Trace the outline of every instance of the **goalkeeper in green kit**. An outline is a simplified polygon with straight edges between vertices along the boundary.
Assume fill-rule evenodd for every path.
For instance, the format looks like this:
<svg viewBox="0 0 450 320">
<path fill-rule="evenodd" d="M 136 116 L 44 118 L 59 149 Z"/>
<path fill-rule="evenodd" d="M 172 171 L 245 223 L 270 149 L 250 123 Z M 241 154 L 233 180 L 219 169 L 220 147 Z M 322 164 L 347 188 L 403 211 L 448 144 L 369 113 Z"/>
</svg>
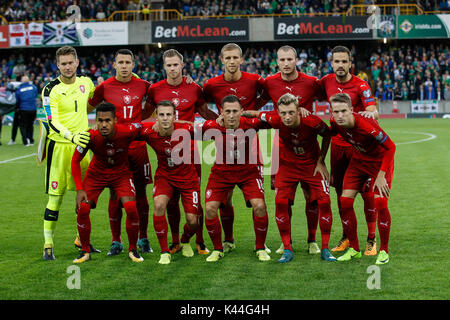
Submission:
<svg viewBox="0 0 450 320">
<path fill-rule="evenodd" d="M 49 83 L 45 86 L 42 93 L 43 105 L 46 114 L 47 122 L 43 127 L 47 127 L 48 133 L 45 140 L 45 131 L 41 131 L 41 139 L 38 151 L 38 161 L 42 162 L 45 157 L 47 158 L 45 178 L 45 190 L 49 197 L 44 216 L 44 236 L 45 240 L 43 256 L 43 260 L 54 260 L 54 234 L 63 197 L 67 190 L 76 190 L 71 171 L 71 162 L 72 156 L 77 146 L 84 148 L 89 141 L 87 110 L 88 99 L 92 97 L 95 87 L 91 79 L 83 76 L 79 77 L 75 74 L 79 63 L 76 50 L 72 47 L 66 46 L 59 48 L 56 52 L 57 66 L 60 72 L 60 76 Z M 89 157 L 85 157 L 81 163 L 82 173 L 86 170 L 89 164 Z M 91 253 L 96 250 L 91 248 Z"/>
</svg>

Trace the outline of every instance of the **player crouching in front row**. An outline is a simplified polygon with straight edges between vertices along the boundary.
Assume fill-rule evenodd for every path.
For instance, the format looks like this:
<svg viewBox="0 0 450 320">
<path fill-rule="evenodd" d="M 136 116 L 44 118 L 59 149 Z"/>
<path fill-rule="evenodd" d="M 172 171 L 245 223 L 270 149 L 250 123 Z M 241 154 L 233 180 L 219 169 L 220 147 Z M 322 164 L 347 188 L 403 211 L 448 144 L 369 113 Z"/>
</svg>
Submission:
<svg viewBox="0 0 450 320">
<path fill-rule="evenodd" d="M 339 257 L 337 261 L 348 261 L 354 258 L 361 258 L 361 254 L 357 234 L 357 224 L 355 212 L 353 206 L 354 198 L 358 192 L 364 192 L 370 187 L 374 193 L 375 206 L 378 212 L 378 227 L 380 235 L 380 250 L 375 264 L 384 264 L 389 262 L 388 247 L 391 219 L 390 213 L 387 205 L 393 177 L 395 145 L 389 137 L 380 127 L 376 120 L 364 117 L 353 112 L 351 99 L 346 93 L 338 93 L 330 98 L 332 117 L 330 121 L 332 134 L 339 134 L 354 147 L 354 154 L 345 173 L 343 184 L 343 191 L 340 199 L 342 210 L 342 219 L 344 231 L 350 242 L 350 246 L 343 256 Z"/>
<path fill-rule="evenodd" d="M 129 258 L 136 263 L 144 260 L 137 251 L 137 241 L 139 229 L 139 220 L 136 207 L 135 192 L 131 173 L 128 167 L 128 151 L 130 143 L 140 134 L 141 125 L 128 125 L 116 124 L 115 106 L 109 103 L 103 102 L 96 108 L 96 116 L 97 130 L 89 130 L 91 139 L 85 148 L 77 147 L 73 156 L 71 166 L 77 192 L 76 200 L 77 206 L 77 226 L 82 246 L 82 250 L 78 258 L 72 262 L 81 263 L 90 259 L 90 242 L 91 224 L 89 214 L 91 208 L 95 208 L 99 196 L 104 188 L 108 187 L 114 190 L 122 203 L 127 215 L 126 227 L 129 243 Z M 94 152 L 83 182 L 81 176 L 80 163 L 90 148 Z"/>
</svg>

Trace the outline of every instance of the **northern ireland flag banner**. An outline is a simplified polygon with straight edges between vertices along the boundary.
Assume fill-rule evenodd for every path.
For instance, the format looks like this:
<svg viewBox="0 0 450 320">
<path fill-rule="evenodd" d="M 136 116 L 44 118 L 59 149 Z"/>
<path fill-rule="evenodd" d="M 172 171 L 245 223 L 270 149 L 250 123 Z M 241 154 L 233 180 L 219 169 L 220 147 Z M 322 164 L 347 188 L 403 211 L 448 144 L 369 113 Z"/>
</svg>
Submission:
<svg viewBox="0 0 450 320">
<path fill-rule="evenodd" d="M 24 24 L 10 24 L 9 27 L 10 47 L 17 47 L 26 46 L 26 36 L 27 34 L 26 29 L 26 25 Z"/>
<path fill-rule="evenodd" d="M 34 22 L 28 24 L 28 44 L 32 46 L 38 46 L 42 45 L 43 39 L 43 24 L 41 23 L 34 23 Z"/>
<path fill-rule="evenodd" d="M 59 22 L 45 23 L 43 27 L 43 40 L 42 44 L 46 46 L 55 45 L 78 45 L 79 43 L 77 32 L 75 23 L 64 22 Z"/>
</svg>

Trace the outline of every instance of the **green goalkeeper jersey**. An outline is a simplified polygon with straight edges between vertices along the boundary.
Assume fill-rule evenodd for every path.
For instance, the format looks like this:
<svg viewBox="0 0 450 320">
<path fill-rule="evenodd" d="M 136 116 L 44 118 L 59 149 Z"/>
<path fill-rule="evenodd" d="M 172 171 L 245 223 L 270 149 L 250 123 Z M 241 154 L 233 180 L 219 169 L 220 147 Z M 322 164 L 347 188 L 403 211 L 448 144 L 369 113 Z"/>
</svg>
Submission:
<svg viewBox="0 0 450 320">
<path fill-rule="evenodd" d="M 95 87 L 91 79 L 85 76 L 77 77 L 73 84 L 64 84 L 59 77 L 47 84 L 44 88 L 42 93 L 43 105 L 50 129 L 48 138 L 57 142 L 70 143 L 65 137 L 71 134 L 75 134 L 82 131 L 86 131 L 90 128 L 88 126 L 87 109 L 88 99 L 93 95 Z"/>
</svg>

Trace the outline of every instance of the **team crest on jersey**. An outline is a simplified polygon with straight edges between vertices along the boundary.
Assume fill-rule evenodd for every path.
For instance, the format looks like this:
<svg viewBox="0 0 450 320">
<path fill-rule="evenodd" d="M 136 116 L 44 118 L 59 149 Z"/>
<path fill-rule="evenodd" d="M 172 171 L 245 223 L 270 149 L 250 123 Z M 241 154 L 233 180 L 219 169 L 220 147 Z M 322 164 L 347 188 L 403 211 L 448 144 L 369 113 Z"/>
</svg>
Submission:
<svg viewBox="0 0 450 320">
<path fill-rule="evenodd" d="M 126 104 L 127 104 L 131 103 L 131 99 L 132 100 L 130 95 L 126 95 L 122 97 L 124 98 L 123 99 Z"/>
<path fill-rule="evenodd" d="M 84 85 L 80 85 L 80 91 L 83 93 L 85 93 L 85 86 Z"/>
<path fill-rule="evenodd" d="M 213 190 L 209 189 L 206 191 L 206 199 L 209 199 L 211 197 L 212 191 Z"/>
<path fill-rule="evenodd" d="M 52 181 L 51 186 L 53 190 L 56 190 L 58 187 L 58 182 L 56 181 Z"/>
<path fill-rule="evenodd" d="M 170 156 L 172 151 L 171 148 L 167 148 L 166 147 L 165 152 L 168 156 Z"/>
<path fill-rule="evenodd" d="M 180 103 L 180 99 L 178 98 L 173 98 L 172 101 L 176 108 L 177 107 L 178 107 Z"/>
<path fill-rule="evenodd" d="M 106 152 L 108 156 L 113 156 L 115 152 L 115 150 L 113 149 L 107 149 L 107 152 Z"/>
</svg>

